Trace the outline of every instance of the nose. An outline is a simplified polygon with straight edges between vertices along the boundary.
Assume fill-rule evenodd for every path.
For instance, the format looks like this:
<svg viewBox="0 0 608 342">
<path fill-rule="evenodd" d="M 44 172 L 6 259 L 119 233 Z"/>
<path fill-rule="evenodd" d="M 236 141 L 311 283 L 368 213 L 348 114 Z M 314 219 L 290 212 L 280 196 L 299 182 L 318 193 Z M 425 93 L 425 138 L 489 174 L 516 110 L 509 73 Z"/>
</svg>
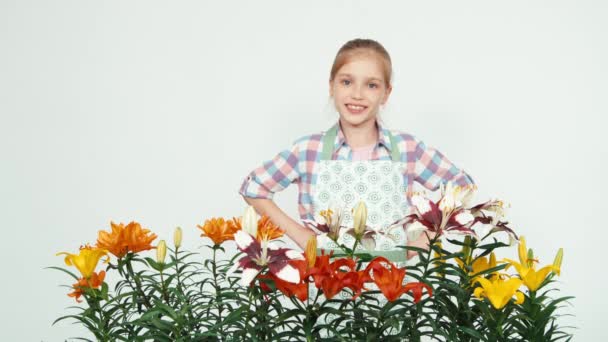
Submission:
<svg viewBox="0 0 608 342">
<path fill-rule="evenodd" d="M 354 99 L 361 99 L 362 97 L 362 93 L 361 86 L 354 86 L 350 89 L 352 89 L 351 96 Z"/>
</svg>

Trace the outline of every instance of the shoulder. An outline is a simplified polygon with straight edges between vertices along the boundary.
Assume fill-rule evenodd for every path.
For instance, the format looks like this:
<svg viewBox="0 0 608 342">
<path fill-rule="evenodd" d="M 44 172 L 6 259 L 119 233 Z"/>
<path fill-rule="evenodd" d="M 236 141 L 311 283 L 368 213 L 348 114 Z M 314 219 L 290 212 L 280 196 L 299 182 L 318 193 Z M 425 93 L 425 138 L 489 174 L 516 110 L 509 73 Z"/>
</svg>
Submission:
<svg viewBox="0 0 608 342">
<path fill-rule="evenodd" d="M 319 152 L 322 149 L 321 142 L 323 135 L 322 131 L 319 133 L 315 133 L 302 136 L 293 141 L 291 148 L 291 152 L 297 155 L 299 159 L 310 159 L 310 156 Z"/>
<path fill-rule="evenodd" d="M 410 133 L 400 130 L 396 130 L 390 129 L 389 131 L 394 138 L 398 145 L 398 146 L 402 152 L 409 151 L 415 151 L 418 146 L 421 142 L 417 137 Z"/>
<path fill-rule="evenodd" d="M 296 139 L 293 144 L 295 148 L 296 146 L 300 151 L 307 150 L 314 150 L 319 149 L 323 136 L 323 132 L 314 133 L 302 136 Z"/>
</svg>

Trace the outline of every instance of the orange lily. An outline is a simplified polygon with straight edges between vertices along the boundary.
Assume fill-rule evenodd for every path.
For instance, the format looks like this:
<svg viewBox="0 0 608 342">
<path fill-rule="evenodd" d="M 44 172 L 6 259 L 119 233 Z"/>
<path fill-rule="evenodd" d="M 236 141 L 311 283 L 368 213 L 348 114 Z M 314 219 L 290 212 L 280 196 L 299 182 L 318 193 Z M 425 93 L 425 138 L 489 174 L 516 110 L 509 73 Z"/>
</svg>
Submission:
<svg viewBox="0 0 608 342">
<path fill-rule="evenodd" d="M 98 234 L 97 245 L 98 248 L 102 248 L 107 250 L 119 258 L 121 258 L 129 252 L 137 253 L 141 251 L 149 250 L 154 248 L 151 244 L 152 241 L 157 238 L 156 234 L 150 232 L 150 230 L 142 228 L 140 224 L 132 221 L 125 226 L 123 223 L 117 224 L 111 221 L 111 232 L 100 230 Z"/>
<path fill-rule="evenodd" d="M 427 284 L 420 282 L 411 282 L 403 285 L 403 281 L 405 277 L 406 272 L 405 268 L 397 268 L 393 263 L 382 257 L 376 257 L 367 267 L 373 271 L 373 280 L 384 295 L 390 302 L 397 300 L 404 292 L 412 291 L 413 298 L 415 303 L 419 302 L 422 296 L 422 289 L 426 289 L 427 293 L 432 297 L 432 288 Z M 383 262 L 390 266 L 390 269 L 381 264 Z"/>
<path fill-rule="evenodd" d="M 98 248 L 94 248 L 88 245 L 82 246 L 79 251 L 79 254 L 73 254 L 65 252 L 60 252 L 55 255 L 59 255 L 66 254 L 65 261 L 66 265 L 71 266 L 75 266 L 84 278 L 89 278 L 93 273 L 100 259 L 105 256 L 107 258 L 103 261 L 108 264 L 109 260 L 109 257 L 106 250 Z"/>
<path fill-rule="evenodd" d="M 71 286 L 75 289 L 75 290 L 67 295 L 70 297 L 74 297 L 77 302 L 83 302 L 79 299 L 84 293 L 84 289 L 87 288 L 95 289 L 100 287 L 103 283 L 106 273 L 105 271 L 100 271 L 99 273 L 93 272 L 88 279 L 84 277 L 77 280 L 79 281 Z"/>
<path fill-rule="evenodd" d="M 263 215 L 258 221 L 258 227 L 256 237 L 257 241 L 268 241 L 276 239 L 281 237 L 284 235 L 285 231 L 280 228 L 276 225 L 271 222 L 269 217 Z"/>
<path fill-rule="evenodd" d="M 286 231 L 273 224 L 268 216 L 263 215 L 257 222 L 257 229 L 255 235 L 257 240 L 261 242 L 262 240 L 268 241 L 276 239 L 282 237 Z M 229 222 L 234 225 L 236 230 L 241 230 L 243 220 L 240 218 L 234 218 Z"/>
<path fill-rule="evenodd" d="M 200 235 L 203 237 L 209 237 L 213 241 L 215 245 L 219 245 L 226 241 L 234 239 L 234 234 L 241 229 L 240 222 L 235 219 L 227 221 L 223 218 L 212 218 L 205 221 L 204 225 L 198 225 L 196 226 L 204 232 Z"/>
</svg>

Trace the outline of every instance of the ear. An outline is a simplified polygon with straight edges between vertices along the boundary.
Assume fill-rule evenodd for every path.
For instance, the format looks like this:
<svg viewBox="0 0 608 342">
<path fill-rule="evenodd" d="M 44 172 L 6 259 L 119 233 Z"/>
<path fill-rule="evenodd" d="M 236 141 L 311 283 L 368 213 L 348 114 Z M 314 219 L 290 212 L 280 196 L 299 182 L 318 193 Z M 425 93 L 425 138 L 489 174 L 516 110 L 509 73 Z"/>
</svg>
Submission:
<svg viewBox="0 0 608 342">
<path fill-rule="evenodd" d="M 386 92 L 383 99 L 382 104 L 384 105 L 387 101 L 392 91 L 392 85 L 389 85 L 386 90 Z"/>
<path fill-rule="evenodd" d="M 330 79 L 329 84 L 329 93 L 330 97 L 333 97 L 333 83 Z"/>
</svg>

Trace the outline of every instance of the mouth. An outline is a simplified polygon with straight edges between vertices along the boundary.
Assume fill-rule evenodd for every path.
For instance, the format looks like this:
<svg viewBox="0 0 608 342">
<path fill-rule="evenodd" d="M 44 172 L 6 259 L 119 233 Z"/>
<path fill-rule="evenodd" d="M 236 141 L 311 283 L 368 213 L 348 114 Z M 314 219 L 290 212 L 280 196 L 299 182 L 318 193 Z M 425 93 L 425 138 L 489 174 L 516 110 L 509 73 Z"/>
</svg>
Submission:
<svg viewBox="0 0 608 342">
<path fill-rule="evenodd" d="M 351 104 L 349 103 L 347 104 L 345 104 L 345 106 L 348 110 L 349 112 L 353 114 L 357 114 L 361 113 L 367 109 L 368 108 L 367 106 Z"/>
</svg>

